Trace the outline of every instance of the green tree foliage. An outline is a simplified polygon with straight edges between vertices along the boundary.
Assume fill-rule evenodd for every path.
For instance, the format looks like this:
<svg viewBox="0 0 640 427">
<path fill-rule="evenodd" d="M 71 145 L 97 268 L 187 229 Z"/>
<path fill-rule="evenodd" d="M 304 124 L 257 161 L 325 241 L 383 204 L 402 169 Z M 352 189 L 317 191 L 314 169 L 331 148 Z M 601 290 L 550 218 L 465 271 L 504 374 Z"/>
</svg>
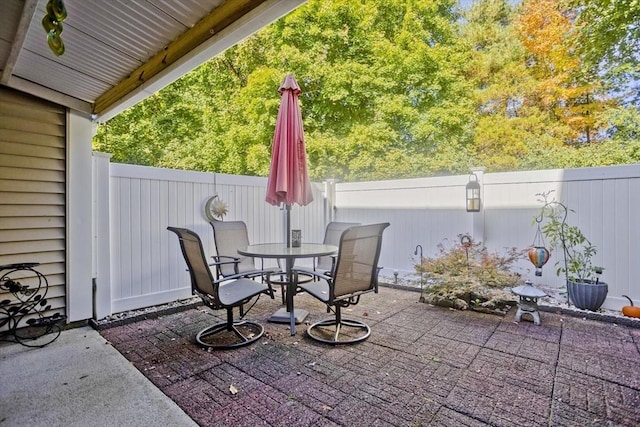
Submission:
<svg viewBox="0 0 640 427">
<path fill-rule="evenodd" d="M 437 152 L 443 141 L 459 141 L 471 131 L 466 118 L 473 112 L 467 94 L 469 87 L 461 77 L 458 65 L 465 53 L 458 42 L 455 32 L 454 2 L 443 0 L 422 1 L 353 1 L 313 2 L 281 21 L 281 36 L 273 36 L 274 43 L 282 43 L 281 50 L 288 52 L 287 61 L 303 85 L 302 104 L 309 156 L 310 171 L 313 177 L 333 177 L 347 180 L 391 178 L 422 175 L 434 171 L 428 160 Z"/>
<path fill-rule="evenodd" d="M 640 0 L 566 0 L 572 9 L 578 11 L 574 29 L 577 36 L 577 49 L 584 61 L 599 72 L 606 75 L 610 84 L 619 91 L 625 91 L 624 98 L 628 101 L 636 104 L 640 103 L 639 87 L 640 73 Z"/>
<path fill-rule="evenodd" d="M 570 14 L 560 15 L 562 26 L 541 21 L 536 7 L 514 7 L 508 0 L 479 0 L 460 17 L 455 0 L 310 0 L 307 4 L 230 49 L 100 127 L 94 141 L 94 149 L 114 153 L 113 161 L 195 170 L 264 176 L 268 175 L 272 139 L 281 95 L 276 92 L 286 73 L 293 72 L 302 89 L 300 97 L 311 178 L 317 180 L 336 178 L 348 181 L 399 178 L 468 171 L 471 166 L 484 165 L 491 171 L 639 162 L 638 135 L 640 116 L 637 109 L 618 106 L 605 100 L 602 82 L 587 80 L 579 59 L 568 49 L 555 46 L 572 36 Z M 590 130 L 590 141 L 603 141 L 577 148 L 575 141 L 582 141 L 586 125 Z M 556 0 L 545 0 L 548 16 L 561 9 Z M 584 94 L 589 94 L 589 123 L 575 119 L 585 117 Z M 562 78 L 551 72 L 549 68 L 562 68 Z M 538 22 L 538 28 L 522 25 Z"/>
</svg>

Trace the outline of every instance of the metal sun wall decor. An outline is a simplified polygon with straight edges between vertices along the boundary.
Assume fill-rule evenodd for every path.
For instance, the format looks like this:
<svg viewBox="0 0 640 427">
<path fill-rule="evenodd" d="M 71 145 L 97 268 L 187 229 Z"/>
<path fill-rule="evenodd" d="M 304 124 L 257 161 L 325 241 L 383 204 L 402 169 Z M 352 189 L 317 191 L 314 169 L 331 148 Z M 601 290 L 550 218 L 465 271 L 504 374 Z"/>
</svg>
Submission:
<svg viewBox="0 0 640 427">
<path fill-rule="evenodd" d="M 211 197 L 206 201 L 204 211 L 206 218 L 210 221 L 223 221 L 224 216 L 228 214 L 228 207 L 226 203 L 218 196 L 217 187 L 217 174 L 214 174 L 214 196 Z"/>
<path fill-rule="evenodd" d="M 52 52 L 57 56 L 61 56 L 65 51 L 65 47 L 61 37 L 63 29 L 62 22 L 67 18 L 67 12 L 63 0 L 49 0 L 46 6 L 47 13 L 42 20 L 42 24 L 47 34 L 47 42 Z"/>
<path fill-rule="evenodd" d="M 223 221 L 224 217 L 228 212 L 228 208 L 226 204 L 221 200 L 217 194 L 208 199 L 205 205 L 205 215 L 209 221 Z"/>
</svg>

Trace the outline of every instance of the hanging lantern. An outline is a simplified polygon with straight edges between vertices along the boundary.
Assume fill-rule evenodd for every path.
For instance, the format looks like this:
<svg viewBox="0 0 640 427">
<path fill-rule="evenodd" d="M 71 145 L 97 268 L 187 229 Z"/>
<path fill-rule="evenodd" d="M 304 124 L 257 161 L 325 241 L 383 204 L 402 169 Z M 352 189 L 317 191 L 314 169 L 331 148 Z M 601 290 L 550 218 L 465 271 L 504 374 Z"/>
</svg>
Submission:
<svg viewBox="0 0 640 427">
<path fill-rule="evenodd" d="M 474 173 L 469 176 L 469 181 L 466 187 L 466 212 L 479 212 L 481 204 L 480 193 L 480 185 L 477 177 Z"/>
<path fill-rule="evenodd" d="M 550 252 L 543 246 L 534 246 L 529 249 L 528 254 L 529 259 L 536 268 L 535 273 L 536 276 L 542 276 L 542 268 L 548 261 L 550 256 Z"/>
</svg>

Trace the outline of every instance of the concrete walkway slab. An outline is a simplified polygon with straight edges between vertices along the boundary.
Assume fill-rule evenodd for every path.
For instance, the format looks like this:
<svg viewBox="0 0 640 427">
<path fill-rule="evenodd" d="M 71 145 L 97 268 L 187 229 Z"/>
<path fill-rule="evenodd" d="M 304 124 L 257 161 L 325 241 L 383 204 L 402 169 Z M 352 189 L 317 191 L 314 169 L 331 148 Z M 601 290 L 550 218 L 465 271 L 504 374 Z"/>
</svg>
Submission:
<svg viewBox="0 0 640 427">
<path fill-rule="evenodd" d="M 7 427 L 63 426 L 67 427 L 108 426 L 186 426 L 197 425 L 180 408 L 148 380 L 95 330 L 89 327 L 65 330 L 58 339 L 44 348 L 28 348 L 14 343 L 1 343 L 0 348 L 0 426 Z"/>
</svg>

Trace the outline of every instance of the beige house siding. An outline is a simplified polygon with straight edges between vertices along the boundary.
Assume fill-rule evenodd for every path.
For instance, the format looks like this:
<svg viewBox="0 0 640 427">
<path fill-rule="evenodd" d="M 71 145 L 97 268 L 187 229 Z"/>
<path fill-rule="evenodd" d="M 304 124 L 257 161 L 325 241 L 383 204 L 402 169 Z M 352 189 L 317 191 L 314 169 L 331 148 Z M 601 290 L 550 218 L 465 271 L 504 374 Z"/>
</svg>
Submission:
<svg viewBox="0 0 640 427">
<path fill-rule="evenodd" d="M 37 270 L 45 275 L 49 284 L 47 298 L 53 312 L 65 313 L 66 289 L 65 258 L 66 170 L 66 111 L 63 107 L 5 88 L 0 89 L 0 265 L 27 262 L 39 262 Z M 10 294 L 0 293 L 0 300 L 13 299 Z M 31 279 L 23 277 L 20 282 L 28 285 Z"/>
</svg>

